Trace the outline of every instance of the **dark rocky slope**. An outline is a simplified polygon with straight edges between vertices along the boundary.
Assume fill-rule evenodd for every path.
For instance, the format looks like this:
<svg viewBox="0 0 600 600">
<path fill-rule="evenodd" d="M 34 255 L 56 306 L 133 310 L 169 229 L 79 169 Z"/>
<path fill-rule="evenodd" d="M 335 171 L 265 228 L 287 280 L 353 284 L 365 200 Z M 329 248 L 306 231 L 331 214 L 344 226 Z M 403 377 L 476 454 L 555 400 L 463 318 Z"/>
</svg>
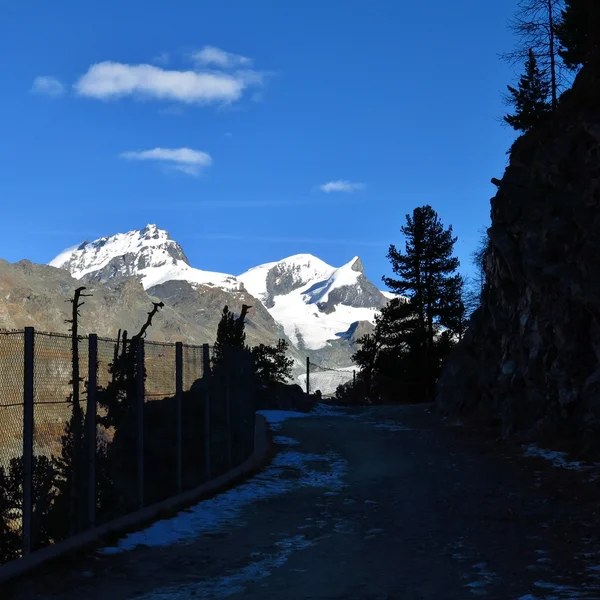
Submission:
<svg viewBox="0 0 600 600">
<path fill-rule="evenodd" d="M 490 251 L 486 263 L 487 286 L 483 305 L 474 315 L 467 333 L 445 365 L 438 387 L 437 407 L 446 414 L 474 417 L 480 424 L 491 425 L 505 436 L 516 435 L 522 440 L 550 441 L 555 444 L 572 441 L 571 447 L 596 454 L 600 448 L 600 75 L 589 67 L 579 74 L 572 90 L 560 105 L 552 121 L 520 138 L 511 151 L 509 164 L 491 205 Z"/>
</svg>

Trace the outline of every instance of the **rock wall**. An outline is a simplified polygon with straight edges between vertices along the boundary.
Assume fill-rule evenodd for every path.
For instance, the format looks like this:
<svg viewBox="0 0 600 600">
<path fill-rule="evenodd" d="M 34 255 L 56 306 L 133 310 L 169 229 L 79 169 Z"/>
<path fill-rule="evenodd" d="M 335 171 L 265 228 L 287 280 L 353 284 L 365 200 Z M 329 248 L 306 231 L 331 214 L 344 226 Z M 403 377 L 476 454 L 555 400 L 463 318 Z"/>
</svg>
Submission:
<svg viewBox="0 0 600 600">
<path fill-rule="evenodd" d="M 551 121 L 523 136 L 513 145 L 509 163 L 496 195 L 491 201 L 490 251 L 486 265 L 487 283 L 483 305 L 474 315 L 466 335 L 446 362 L 438 387 L 436 406 L 445 414 L 475 417 L 478 423 L 497 428 L 503 436 L 516 435 L 523 440 L 571 441 L 580 450 L 596 454 L 600 448 L 600 75 L 590 69 L 581 72 Z"/>
</svg>

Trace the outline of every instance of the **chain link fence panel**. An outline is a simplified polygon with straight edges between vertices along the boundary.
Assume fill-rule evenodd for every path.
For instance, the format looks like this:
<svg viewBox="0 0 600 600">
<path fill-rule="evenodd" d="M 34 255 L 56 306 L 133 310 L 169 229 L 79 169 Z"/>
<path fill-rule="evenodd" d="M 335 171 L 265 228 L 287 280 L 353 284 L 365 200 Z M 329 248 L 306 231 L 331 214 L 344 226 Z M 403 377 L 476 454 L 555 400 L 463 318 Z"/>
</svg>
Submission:
<svg viewBox="0 0 600 600">
<path fill-rule="evenodd" d="M 22 549 L 22 515 L 23 493 L 22 484 L 18 479 L 22 463 L 23 444 L 24 342 L 24 331 L 11 331 L 9 332 L 0 332 L 0 563 L 20 557 Z"/>
<path fill-rule="evenodd" d="M 73 384 L 73 343 L 70 334 L 33 333 L 33 411 L 30 537 L 23 534 L 24 474 L 23 448 L 25 375 L 25 331 L 0 332 L 0 563 L 20 557 L 23 546 L 34 550 L 55 543 L 84 530 L 196 486 L 243 462 L 254 449 L 254 390 L 251 369 L 235 360 L 215 374 L 211 367 L 211 349 L 207 346 L 181 345 L 181 370 L 176 371 L 177 344 L 144 342 L 144 384 L 141 397 L 136 360 L 123 360 L 123 341 L 97 337 L 97 355 L 91 366 L 96 369 L 96 390 L 89 389 L 90 339 L 82 336 L 78 341 L 78 381 Z M 121 408 L 113 415 L 106 407 L 116 405 Z M 177 376 L 180 380 L 181 397 L 177 396 Z M 87 419 L 88 400 L 94 411 Z M 116 357 L 120 372 L 112 373 Z M 88 398 L 91 390 L 98 404 Z M 79 410 L 72 404 L 77 397 Z"/>
<path fill-rule="evenodd" d="M 183 391 L 189 391 L 194 383 L 196 381 L 204 377 L 203 358 L 203 347 L 183 344 Z"/>
</svg>

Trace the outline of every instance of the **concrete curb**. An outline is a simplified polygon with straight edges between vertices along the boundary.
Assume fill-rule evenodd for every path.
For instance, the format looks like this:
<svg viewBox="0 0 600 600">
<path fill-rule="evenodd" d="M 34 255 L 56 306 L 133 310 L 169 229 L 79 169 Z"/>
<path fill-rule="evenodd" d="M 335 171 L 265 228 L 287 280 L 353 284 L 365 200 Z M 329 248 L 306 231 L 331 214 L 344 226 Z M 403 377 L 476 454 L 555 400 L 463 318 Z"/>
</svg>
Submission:
<svg viewBox="0 0 600 600">
<path fill-rule="evenodd" d="M 230 471 L 193 489 L 107 523 L 63 541 L 35 552 L 26 557 L 15 560 L 0 566 L 0 584 L 21 576 L 50 562 L 82 549 L 101 545 L 103 538 L 108 535 L 128 532 L 164 517 L 166 513 L 175 513 L 198 502 L 205 497 L 216 493 L 230 486 L 234 481 L 250 474 L 268 463 L 271 457 L 270 442 L 270 435 L 266 420 L 262 415 L 256 415 L 254 439 L 254 452 L 248 459 Z"/>
</svg>

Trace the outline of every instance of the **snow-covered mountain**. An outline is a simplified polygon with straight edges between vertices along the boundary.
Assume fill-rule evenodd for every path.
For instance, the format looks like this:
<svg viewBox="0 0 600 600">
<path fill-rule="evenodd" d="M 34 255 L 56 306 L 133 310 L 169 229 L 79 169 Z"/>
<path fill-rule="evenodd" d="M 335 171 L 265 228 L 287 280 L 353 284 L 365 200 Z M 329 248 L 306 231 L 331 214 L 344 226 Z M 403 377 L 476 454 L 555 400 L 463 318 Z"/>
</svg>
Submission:
<svg viewBox="0 0 600 600">
<path fill-rule="evenodd" d="M 198 306 L 204 296 L 207 301 L 210 289 L 220 293 L 219 302 L 227 300 L 227 294 L 233 294 L 238 301 L 241 294 L 248 294 L 259 301 L 261 311 L 265 311 L 264 316 L 274 319 L 274 329 L 283 330 L 296 349 L 332 364 L 348 366 L 354 340 L 372 326 L 376 314 L 389 300 L 390 294 L 381 291 L 366 278 L 361 260 L 357 256 L 338 269 L 309 254 L 300 254 L 258 266 L 238 276 L 200 270 L 191 266 L 181 246 L 155 225 L 148 225 L 143 229 L 101 238 L 66 250 L 51 261 L 50 265 L 69 271 L 75 278 L 88 282 L 105 283 L 134 277 L 154 296 L 176 296 L 178 305 Z M 180 282 L 175 295 L 171 284 L 166 282 Z M 267 326 L 268 318 L 261 321 Z"/>
<path fill-rule="evenodd" d="M 85 241 L 81 245 L 65 250 L 50 262 L 51 266 L 68 270 L 75 279 L 104 283 L 126 277 L 134 277 L 140 281 L 145 289 L 173 280 L 182 280 L 190 283 L 216 287 L 231 292 L 240 291 L 241 285 L 234 276 L 192 268 L 180 245 L 169 237 L 169 233 L 150 223 L 143 229 L 101 238 L 92 242 Z"/>
<path fill-rule="evenodd" d="M 262 301 L 276 321 L 281 324 L 290 340 L 299 347 L 309 350 L 318 350 L 326 346 L 332 341 L 349 338 L 359 322 L 373 323 L 375 315 L 388 301 L 385 295 L 376 288 L 364 275 L 364 269 L 360 258 L 356 257 L 340 268 L 336 268 L 309 254 L 300 254 L 253 268 L 238 277 L 250 293 Z"/>
</svg>

